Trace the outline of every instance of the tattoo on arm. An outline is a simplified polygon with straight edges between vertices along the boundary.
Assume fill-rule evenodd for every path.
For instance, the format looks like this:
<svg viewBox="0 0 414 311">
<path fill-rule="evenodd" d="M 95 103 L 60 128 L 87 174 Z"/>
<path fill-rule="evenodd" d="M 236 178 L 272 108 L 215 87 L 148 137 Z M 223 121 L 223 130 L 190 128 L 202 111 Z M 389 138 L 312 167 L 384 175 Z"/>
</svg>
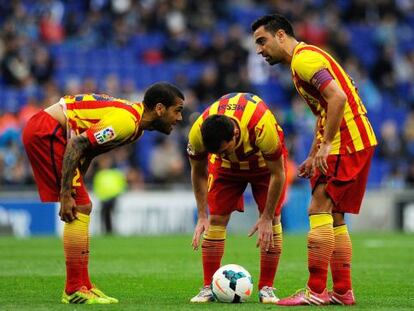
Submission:
<svg viewBox="0 0 414 311">
<path fill-rule="evenodd" d="M 75 175 L 76 170 L 80 164 L 80 160 L 84 155 L 84 151 L 91 145 L 87 137 L 80 135 L 81 136 L 76 136 L 69 140 L 67 145 L 63 160 L 62 172 L 61 194 L 71 195 L 72 187 L 72 182 Z"/>
</svg>

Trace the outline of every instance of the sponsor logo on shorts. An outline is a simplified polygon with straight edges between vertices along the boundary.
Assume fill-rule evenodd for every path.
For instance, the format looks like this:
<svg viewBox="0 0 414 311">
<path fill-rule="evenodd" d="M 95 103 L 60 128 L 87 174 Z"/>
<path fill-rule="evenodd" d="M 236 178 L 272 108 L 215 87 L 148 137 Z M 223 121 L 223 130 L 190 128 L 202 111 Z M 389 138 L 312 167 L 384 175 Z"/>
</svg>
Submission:
<svg viewBox="0 0 414 311">
<path fill-rule="evenodd" d="M 94 135 L 96 139 L 98 144 L 103 144 L 114 139 L 116 136 L 116 134 L 112 127 L 108 127 L 98 132 L 94 133 Z"/>
</svg>

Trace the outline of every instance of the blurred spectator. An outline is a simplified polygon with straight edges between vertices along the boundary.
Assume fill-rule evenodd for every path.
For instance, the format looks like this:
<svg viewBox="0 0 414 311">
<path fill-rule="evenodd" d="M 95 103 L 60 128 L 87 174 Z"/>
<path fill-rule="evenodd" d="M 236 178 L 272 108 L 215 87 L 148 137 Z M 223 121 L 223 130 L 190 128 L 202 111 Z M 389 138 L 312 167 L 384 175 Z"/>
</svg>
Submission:
<svg viewBox="0 0 414 311">
<path fill-rule="evenodd" d="M 158 140 L 158 143 L 151 153 L 150 158 L 150 171 L 156 183 L 164 183 L 179 182 L 181 177 L 183 177 L 184 163 L 183 157 L 176 143 L 171 139 L 166 139 L 163 137 Z"/>
<path fill-rule="evenodd" d="M 194 86 L 194 90 L 196 95 L 199 100 L 203 105 L 207 105 L 212 102 L 217 98 L 219 98 L 222 94 L 221 89 L 218 82 L 218 76 L 217 71 L 215 67 L 209 66 L 204 70 L 200 79 L 196 85 Z"/>
<path fill-rule="evenodd" d="M 145 188 L 144 176 L 143 175 L 141 171 L 137 168 L 133 167 L 128 170 L 126 177 L 128 185 L 128 189 L 132 191 L 141 190 Z"/>
<path fill-rule="evenodd" d="M 52 13 L 50 12 L 45 12 L 40 22 L 39 27 L 41 37 L 43 41 L 50 44 L 54 44 L 62 42 L 64 39 L 64 29 L 62 25 L 56 20 L 53 17 Z"/>
<path fill-rule="evenodd" d="M 114 209 L 116 205 L 117 198 L 125 191 L 127 187 L 125 175 L 122 171 L 114 167 L 113 159 L 111 154 L 102 154 L 97 158 L 98 166 L 98 170 L 93 179 L 93 189 L 94 193 L 101 202 L 101 220 L 103 231 L 104 233 L 109 234 L 113 233 L 112 217 Z"/>
<path fill-rule="evenodd" d="M 414 157 L 414 107 L 409 113 L 406 118 L 403 129 L 403 135 L 406 146 L 406 148 L 409 158 L 413 159 Z"/>
<path fill-rule="evenodd" d="M 82 86 L 81 91 L 82 94 L 95 93 L 96 93 L 98 92 L 98 88 L 97 83 L 95 79 L 91 77 L 87 77 L 83 82 L 81 85 Z"/>
<path fill-rule="evenodd" d="M 143 92 L 138 90 L 135 85 L 135 82 L 131 79 L 127 79 L 126 81 L 125 79 L 121 85 L 121 89 L 122 97 L 123 98 L 130 100 L 132 102 L 136 102 L 138 99 L 143 98 Z"/>
<path fill-rule="evenodd" d="M 2 146 L 5 148 L 0 148 L 0 159 L 2 159 L 2 165 L 3 169 L 2 176 L 3 182 L 10 185 L 26 185 L 29 181 L 33 181 L 31 177 L 31 172 L 27 165 L 27 160 L 24 155 L 21 151 L 21 147 L 17 140 L 9 140 L 5 146 Z"/>
<path fill-rule="evenodd" d="M 21 129 L 18 118 L 16 113 L 8 112 L 4 112 L 6 113 L 0 114 L 0 148 L 4 148 L 7 146 L 14 146 L 19 139 Z"/>
<path fill-rule="evenodd" d="M 157 80 L 175 81 L 189 94 L 184 112 L 186 116 L 176 138 L 179 151 L 183 148 L 189 125 L 204 107 L 223 94 L 234 91 L 254 91 L 285 117 L 286 141 L 295 160 L 301 160 L 311 139 L 308 129 L 307 112 L 301 111 L 293 95 L 289 69 L 274 70 L 263 62 L 255 53 L 248 26 L 257 12 L 279 12 L 290 17 L 302 40 L 326 47 L 337 58 L 345 64 L 347 70 L 355 80 L 376 131 L 397 132 L 380 145 L 377 160 L 390 166 L 399 163 L 390 178 L 395 179 L 402 163 L 409 163 L 413 153 L 410 106 L 414 106 L 414 30 L 413 26 L 414 6 L 413 1 L 406 0 L 390 1 L 349 0 L 341 1 L 312 0 L 306 1 L 243 0 L 201 1 L 177 0 L 172 1 L 154 0 L 137 1 L 125 0 L 46 0 L 32 1 L 0 1 L 0 139 L 4 145 L 19 143 L 19 128 L 37 109 L 58 101 L 61 95 L 100 92 L 136 101 L 141 89 Z M 142 187 L 143 173 L 149 171 L 148 164 L 139 171 L 133 159 L 139 159 L 142 150 L 128 150 L 122 170 L 138 189 Z M 399 126 L 391 131 L 387 120 L 383 121 L 384 114 Z M 185 163 L 179 180 L 189 181 L 184 176 L 187 172 Z M 388 176 L 380 176 L 376 182 L 379 186 Z M 18 173 L 8 175 L 19 180 Z M 182 153 L 178 152 L 182 160 L 187 163 Z M 17 128 L 13 125 L 17 118 Z"/>
<path fill-rule="evenodd" d="M 47 49 L 41 46 L 35 48 L 32 64 L 31 64 L 30 70 L 32 75 L 38 84 L 43 84 L 51 79 L 54 73 L 54 62 L 49 53 Z"/>
<path fill-rule="evenodd" d="M 368 72 L 364 68 L 359 60 L 355 57 L 350 56 L 345 63 L 345 68 L 354 81 L 356 81 L 357 85 L 358 91 L 363 101 L 365 106 L 369 112 L 377 112 L 381 110 L 382 102 L 381 94 L 378 89 L 373 82 L 369 79 Z"/>
<path fill-rule="evenodd" d="M 406 176 L 405 179 L 406 186 L 410 189 L 413 189 L 414 187 L 414 162 L 412 157 L 410 162 L 409 160 L 409 162 L 408 171 Z"/>
<path fill-rule="evenodd" d="M 386 188 L 393 189 L 403 189 L 405 186 L 405 179 L 406 179 L 404 175 L 403 169 L 401 166 L 397 165 L 393 165 L 389 174 L 385 176 L 384 177 L 382 181 L 382 186 Z"/>
<path fill-rule="evenodd" d="M 403 159 L 405 152 L 404 144 L 398 131 L 397 125 L 394 120 L 389 119 L 382 124 L 380 132 L 381 136 L 379 140 L 379 148 L 378 153 L 380 157 L 394 163 L 397 163 Z"/>
<path fill-rule="evenodd" d="M 393 57 L 394 49 L 392 46 L 385 45 L 380 47 L 380 52 L 379 56 L 377 60 L 374 64 L 372 69 L 371 76 L 374 82 L 382 89 L 389 92 L 393 92 L 395 85 L 395 81 L 393 61 Z"/>
<path fill-rule="evenodd" d="M 117 75 L 113 74 L 109 74 L 105 79 L 105 83 L 103 87 L 103 93 L 109 94 L 112 96 L 117 97 L 121 97 L 121 91 L 120 82 Z"/>
<path fill-rule="evenodd" d="M 327 41 L 328 35 L 328 28 L 323 24 L 319 14 L 316 9 L 308 9 L 307 12 L 307 18 L 302 21 L 296 28 L 298 37 L 302 38 L 306 42 L 309 44 L 313 44 L 321 47 L 325 47 Z M 330 25 L 331 30 L 332 25 Z"/>
<path fill-rule="evenodd" d="M 36 98 L 32 97 L 28 99 L 27 103 L 23 106 L 22 107 L 18 115 L 19 127 L 22 128 L 31 117 L 42 109 L 40 103 Z"/>
<path fill-rule="evenodd" d="M 22 53 L 20 49 L 22 40 L 18 37 L 11 34 L 6 36 L 5 40 L 7 43 L 5 46 L 5 50 L 3 58 L 1 62 L 1 70 L 3 79 L 5 83 L 10 85 L 19 87 L 23 87 L 27 85 L 31 82 L 30 67 L 29 61 Z"/>
</svg>

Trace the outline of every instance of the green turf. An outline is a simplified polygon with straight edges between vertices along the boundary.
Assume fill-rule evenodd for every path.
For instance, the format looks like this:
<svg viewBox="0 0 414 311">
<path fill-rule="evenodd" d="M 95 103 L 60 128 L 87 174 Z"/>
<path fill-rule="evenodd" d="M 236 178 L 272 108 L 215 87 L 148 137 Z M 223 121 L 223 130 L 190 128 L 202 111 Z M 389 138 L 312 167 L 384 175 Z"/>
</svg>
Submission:
<svg viewBox="0 0 414 311">
<path fill-rule="evenodd" d="M 161 237 L 93 237 L 91 241 L 91 254 L 90 271 L 94 281 L 102 290 L 120 299 L 119 305 L 96 306 L 64 305 L 59 303 L 64 281 L 64 271 L 63 252 L 60 239 L 54 238 L 32 238 L 28 239 L 0 238 L 0 310 L 79 310 L 83 309 L 106 310 L 252 310 L 289 309 L 285 307 L 262 305 L 257 302 L 257 293 L 256 288 L 250 302 L 242 304 L 229 304 L 215 303 L 204 305 L 191 305 L 188 300 L 200 289 L 202 279 L 200 251 L 194 253 L 190 246 L 191 236 L 165 236 Z M 414 235 L 376 234 L 353 234 L 354 255 L 353 278 L 358 305 L 350 308 L 354 310 L 414 310 L 413 286 L 414 274 Z M 281 298 L 288 295 L 305 284 L 307 277 L 306 268 L 305 235 L 285 235 L 283 252 L 275 285 Z M 244 236 L 229 236 L 223 263 L 239 263 L 250 271 L 255 281 L 257 281 L 259 256 L 255 245 L 255 241 Z M 324 308 L 331 310 L 345 309 L 343 307 L 329 306 Z M 294 310 L 308 310 L 315 307 L 301 307 Z"/>
</svg>

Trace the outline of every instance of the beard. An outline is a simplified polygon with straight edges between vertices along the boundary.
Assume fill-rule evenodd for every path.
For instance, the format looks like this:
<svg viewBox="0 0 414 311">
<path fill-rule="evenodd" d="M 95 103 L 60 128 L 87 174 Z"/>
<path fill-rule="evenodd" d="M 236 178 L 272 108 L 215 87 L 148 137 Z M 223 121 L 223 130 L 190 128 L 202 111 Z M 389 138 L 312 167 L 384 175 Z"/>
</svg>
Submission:
<svg viewBox="0 0 414 311">
<path fill-rule="evenodd" d="M 169 135 L 171 132 L 171 125 L 161 118 L 154 120 L 151 124 L 151 131 L 154 130 L 161 132 L 161 133 Z"/>
<path fill-rule="evenodd" d="M 274 66 L 272 65 L 276 65 L 280 63 L 280 60 L 278 59 L 272 58 L 267 59 L 265 60 L 267 61 L 269 65 Z"/>
</svg>

